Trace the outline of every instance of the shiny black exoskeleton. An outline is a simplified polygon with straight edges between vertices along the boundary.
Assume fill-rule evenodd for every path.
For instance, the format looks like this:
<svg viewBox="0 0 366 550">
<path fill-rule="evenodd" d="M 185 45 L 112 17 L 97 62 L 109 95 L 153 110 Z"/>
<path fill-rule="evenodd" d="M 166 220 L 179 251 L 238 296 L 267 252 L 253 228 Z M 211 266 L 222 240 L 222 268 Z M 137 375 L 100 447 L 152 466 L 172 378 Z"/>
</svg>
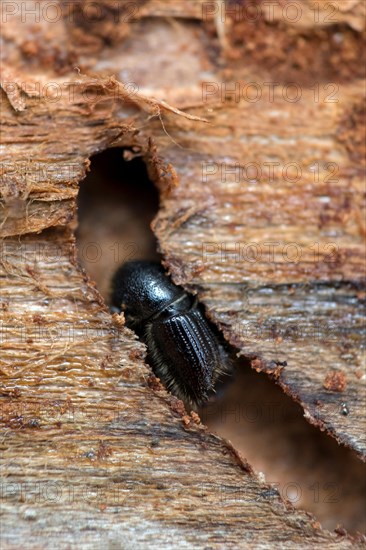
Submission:
<svg viewBox="0 0 366 550">
<path fill-rule="evenodd" d="M 149 359 L 155 373 L 173 394 L 192 403 L 201 403 L 207 400 L 220 373 L 225 370 L 226 355 L 214 332 L 199 307 L 195 298 L 171 281 L 159 263 L 147 261 L 132 261 L 123 265 L 114 275 L 112 287 L 112 300 L 114 305 L 124 312 L 127 326 L 135 331 L 147 345 Z"/>
</svg>

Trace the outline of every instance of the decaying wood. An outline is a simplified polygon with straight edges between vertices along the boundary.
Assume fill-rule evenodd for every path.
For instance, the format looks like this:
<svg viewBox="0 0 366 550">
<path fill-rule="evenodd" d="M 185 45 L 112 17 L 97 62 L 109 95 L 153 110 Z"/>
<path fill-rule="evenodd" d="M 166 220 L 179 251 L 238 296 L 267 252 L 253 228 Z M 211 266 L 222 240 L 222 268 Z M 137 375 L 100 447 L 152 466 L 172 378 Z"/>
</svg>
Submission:
<svg viewBox="0 0 366 550">
<path fill-rule="evenodd" d="M 364 376 L 362 372 L 362 312 L 364 267 L 361 108 L 362 83 L 358 77 L 338 87 L 338 102 L 314 101 L 314 88 L 303 86 L 301 104 L 283 100 L 282 88 L 275 88 L 273 98 L 258 103 L 229 100 L 219 83 L 247 83 L 254 75 L 263 83 L 273 76 L 266 63 L 253 58 L 244 70 L 234 52 L 251 45 L 221 43 L 215 17 L 202 21 L 206 34 L 201 39 L 191 22 L 161 22 L 161 30 L 178 43 L 185 31 L 191 34 L 199 65 L 195 74 L 187 70 L 184 85 L 180 83 L 174 47 L 170 56 L 170 75 L 156 83 L 147 77 L 127 96 L 118 84 L 118 69 L 132 58 L 148 71 L 150 59 L 136 42 L 136 33 L 143 28 L 149 37 L 156 36 L 158 21 L 143 21 L 153 3 L 141 2 L 140 18 L 130 27 L 126 21 L 115 21 L 111 51 L 104 50 L 114 13 L 88 33 L 78 19 L 69 18 L 35 28 L 13 17 L 5 29 L 6 46 L 18 45 L 2 77 L 3 144 L 1 196 L 1 265 L 2 483 L 2 543 L 8 547 L 55 548 L 112 546 L 265 548 L 280 547 L 348 548 L 359 544 L 343 532 L 329 533 L 306 513 L 293 509 L 226 443 L 207 433 L 195 414 L 187 414 L 177 400 L 167 395 L 143 363 L 144 349 L 118 316 L 111 317 L 98 293 L 76 263 L 73 234 L 78 183 L 87 171 L 91 154 L 119 144 L 139 148 L 161 193 L 162 206 L 154 225 L 166 263 L 175 280 L 198 292 L 210 315 L 241 354 L 252 358 L 252 368 L 266 371 L 303 406 L 308 419 L 364 456 Z M 302 178 L 294 184 L 276 173 L 273 180 L 240 176 L 240 167 L 251 161 L 263 167 L 274 160 L 281 167 L 294 160 L 302 167 Z M 358 41 L 359 5 L 356 1 L 340 22 L 346 22 L 339 60 L 347 56 Z M 293 24 L 291 39 L 299 50 L 310 51 L 312 31 L 320 42 L 326 30 L 308 30 L 306 47 Z M 216 88 L 202 108 L 202 77 L 209 71 Z M 294 242 L 302 253 L 298 261 L 290 261 L 282 249 Z M 166 103 L 177 109 L 192 104 L 188 114 L 209 120 L 205 123 L 171 110 Z M 264 19 L 261 25 L 284 40 L 285 32 Z M 221 68 L 211 58 L 210 44 L 222 53 Z M 262 253 L 254 257 L 244 247 L 249 243 L 258 244 Z M 44 89 L 51 79 L 58 96 L 44 96 Z M 337 180 L 329 182 L 329 162 L 338 167 Z M 73 37 L 74 43 L 56 47 L 59 37 Z M 265 242 L 279 242 L 269 260 Z M 154 54 L 165 50 L 157 39 Z M 108 70 L 98 67 L 111 57 Z M 177 90 L 170 85 L 176 70 Z M 320 166 L 317 181 L 313 166 Z"/>
<path fill-rule="evenodd" d="M 303 109 L 283 105 L 283 98 L 275 95 L 273 103 L 261 104 L 257 111 L 254 105 L 238 117 L 239 106 L 215 114 L 208 128 L 189 140 L 190 154 L 186 153 L 186 126 L 181 132 L 174 128 L 174 139 L 184 147 L 180 150 L 164 136 L 165 148 L 159 140 L 159 150 L 164 159 L 173 164 L 180 182 L 156 220 L 155 227 L 166 261 L 177 281 L 197 290 L 230 341 L 244 355 L 252 358 L 253 369 L 266 371 L 291 395 L 303 405 L 306 416 L 311 422 L 330 432 L 341 442 L 353 447 L 363 459 L 366 455 L 365 383 L 364 370 L 365 241 L 363 169 L 351 159 L 345 147 L 336 138 L 339 121 L 350 117 L 359 107 L 361 88 L 341 88 L 342 102 L 335 110 L 334 104 L 313 105 L 309 94 L 303 98 Z M 301 181 L 285 181 L 282 169 L 294 160 L 302 172 Z M 337 176 L 329 183 L 327 170 L 323 170 L 316 182 L 310 167 L 328 163 L 337 168 Z M 330 388 L 326 381 L 332 373 L 343 376 L 344 382 L 339 388 Z M 274 158 L 279 175 L 269 182 L 264 170 Z M 250 180 L 253 167 L 263 175 Z M 290 121 L 283 127 L 279 122 L 286 114 Z M 277 134 L 270 137 L 275 125 Z M 350 413 L 345 415 L 345 403 Z"/>
<path fill-rule="evenodd" d="M 4 240 L 6 262 L 2 266 L 2 417 L 3 421 L 2 452 L 2 546 L 16 548 L 23 539 L 29 548 L 98 547 L 100 541 L 107 545 L 167 547 L 185 545 L 239 547 L 253 546 L 270 547 L 276 544 L 291 548 L 295 542 L 304 547 L 346 548 L 352 546 L 351 540 L 322 531 L 314 520 L 281 500 L 276 490 L 267 485 L 252 472 L 250 466 L 225 443 L 207 433 L 194 414 L 186 415 L 179 401 L 166 395 L 165 391 L 156 384 L 149 388 L 149 370 L 143 363 L 144 349 L 116 317 L 112 319 L 76 265 L 73 256 L 73 240 L 68 231 L 50 230 L 39 235 Z"/>
</svg>

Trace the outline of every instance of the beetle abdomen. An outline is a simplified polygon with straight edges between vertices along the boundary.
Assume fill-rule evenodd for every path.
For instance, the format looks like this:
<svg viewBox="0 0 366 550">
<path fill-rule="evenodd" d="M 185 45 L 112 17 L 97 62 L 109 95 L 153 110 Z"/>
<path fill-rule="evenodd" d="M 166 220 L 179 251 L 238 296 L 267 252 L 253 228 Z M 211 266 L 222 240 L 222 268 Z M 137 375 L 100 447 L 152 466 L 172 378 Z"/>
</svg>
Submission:
<svg viewBox="0 0 366 550">
<path fill-rule="evenodd" d="M 222 369 L 222 353 L 216 339 L 201 312 L 194 306 L 189 311 L 163 319 L 157 319 L 147 325 L 145 337 L 148 348 L 156 373 L 171 391 L 181 397 L 198 403 L 207 400 L 209 391 L 213 389 L 213 384 Z"/>
</svg>

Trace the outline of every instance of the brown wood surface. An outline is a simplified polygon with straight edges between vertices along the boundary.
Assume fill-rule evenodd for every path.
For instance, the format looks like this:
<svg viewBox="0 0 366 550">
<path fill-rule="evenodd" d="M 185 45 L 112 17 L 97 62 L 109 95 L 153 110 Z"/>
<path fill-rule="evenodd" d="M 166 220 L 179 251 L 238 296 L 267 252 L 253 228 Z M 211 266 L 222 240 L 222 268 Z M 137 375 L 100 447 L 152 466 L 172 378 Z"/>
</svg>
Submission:
<svg viewBox="0 0 366 550">
<path fill-rule="evenodd" d="M 199 23 L 177 19 L 168 7 L 169 20 L 136 18 L 134 23 L 114 17 L 112 9 L 99 23 L 86 28 L 84 20 L 68 16 L 54 23 L 22 21 L 19 14 L 6 20 L 2 82 L 3 146 L 1 192 L 1 315 L 2 507 L 1 528 L 2 546 L 10 548 L 185 547 L 282 548 L 346 548 L 363 544 L 340 530 L 336 533 L 325 532 L 311 516 L 290 506 L 225 442 L 207 432 L 194 414 L 190 415 L 151 378 L 149 369 L 143 364 L 144 348 L 116 315 L 112 318 L 98 293 L 76 262 L 73 234 L 78 184 L 87 171 L 90 156 L 110 146 L 122 145 L 138 147 L 161 193 L 162 205 L 154 226 L 166 264 L 177 281 L 198 292 L 210 315 L 241 354 L 251 358 L 254 369 L 266 371 L 303 406 L 307 418 L 364 457 L 364 397 L 361 347 L 364 259 L 361 163 L 362 155 L 362 83 L 357 69 L 360 17 L 357 2 L 342 18 L 342 46 L 335 45 L 333 58 L 329 39 L 336 31 L 325 25 L 307 28 L 306 40 L 300 36 L 300 25 L 262 21 L 257 36 L 248 25 L 249 41 L 239 42 L 244 30 L 232 23 L 230 36 L 222 32 L 220 21 L 208 18 Z M 261 164 L 274 159 L 281 165 L 294 160 L 305 169 L 297 185 L 283 180 L 249 182 L 235 176 L 202 178 L 202 169 L 208 162 L 229 168 L 247 161 Z M 276 54 L 282 82 L 271 101 L 239 102 L 218 94 L 202 106 L 202 80 L 222 84 L 274 81 L 272 67 Z M 235 243 L 264 243 L 269 239 L 281 242 L 272 261 L 248 261 L 220 255 L 223 242 L 235 250 Z M 301 103 L 283 101 L 281 86 L 300 71 L 304 78 L 304 67 L 280 56 L 285 43 L 300 60 L 311 52 L 316 59 L 302 85 Z M 320 95 L 328 92 L 324 85 L 336 81 L 338 102 L 314 101 L 314 80 L 325 70 L 327 75 L 320 83 Z M 314 183 L 313 162 L 333 162 L 338 166 L 337 182 L 325 182 L 329 174 L 323 169 Z M 302 251 L 301 262 L 285 262 L 281 247 L 295 241 Z M 165 101 L 207 121 L 203 122 L 172 110 Z M 264 36 L 278 38 L 279 48 L 261 42 Z M 261 45 L 257 54 L 248 54 L 250 42 Z M 119 84 L 121 80 L 138 83 L 138 90 Z M 204 243 L 211 243 L 212 254 L 203 257 Z M 319 243 L 319 255 L 314 263 L 313 243 Z M 137 6 L 148 11 L 153 3 L 143 2 Z M 329 242 L 337 248 L 329 259 Z M 318 320 L 320 328 L 313 337 L 312 328 Z"/>
<path fill-rule="evenodd" d="M 351 89 L 340 88 L 342 100 L 336 104 L 313 104 L 310 90 L 303 94 L 303 104 L 289 105 L 280 97 L 274 96 L 274 101 L 250 107 L 218 108 L 204 132 L 197 132 L 194 142 L 186 127 L 181 131 L 174 131 L 174 140 L 184 147 L 180 149 L 165 136 L 166 149 L 159 145 L 160 154 L 173 165 L 180 183 L 166 202 L 154 224 L 166 262 L 177 282 L 187 284 L 200 295 L 232 344 L 245 356 L 252 358 L 253 369 L 266 371 L 291 395 L 302 404 L 307 418 L 356 450 L 363 459 L 366 455 L 365 382 L 364 370 L 365 352 L 365 268 L 364 185 L 362 168 L 354 164 L 344 146 L 335 138 L 339 122 L 357 108 L 362 87 Z M 324 170 L 315 178 L 310 166 L 328 164 L 338 171 L 332 182 L 328 171 Z M 297 173 L 283 177 L 284 169 L 292 163 L 303 173 L 296 183 Z M 333 387 L 329 380 L 333 376 L 345 379 L 340 387 Z M 273 181 L 268 181 L 268 168 L 271 163 L 274 168 Z M 253 167 L 261 176 L 249 181 Z M 343 404 L 347 404 L 349 415 L 343 415 Z M 189 154 L 184 136 L 189 134 Z M 279 122 L 286 118 L 285 127 Z"/>
</svg>

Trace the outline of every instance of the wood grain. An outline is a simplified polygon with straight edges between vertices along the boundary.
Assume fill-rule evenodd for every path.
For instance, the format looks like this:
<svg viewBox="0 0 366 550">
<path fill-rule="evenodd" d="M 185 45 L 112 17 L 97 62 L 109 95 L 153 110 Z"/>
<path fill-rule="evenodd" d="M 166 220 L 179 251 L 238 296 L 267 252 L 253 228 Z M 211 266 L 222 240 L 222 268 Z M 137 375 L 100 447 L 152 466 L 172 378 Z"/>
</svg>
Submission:
<svg viewBox="0 0 366 550">
<path fill-rule="evenodd" d="M 144 547 L 251 548 L 344 548 L 362 546 L 362 537 L 352 538 L 342 530 L 326 532 L 313 517 L 290 506 L 226 442 L 208 433 L 194 414 L 190 414 L 153 379 L 144 361 L 144 348 L 118 317 L 111 317 L 100 296 L 77 263 L 73 234 L 78 185 L 88 169 L 90 156 L 111 146 L 128 146 L 144 156 L 152 178 L 160 188 L 162 205 L 154 227 L 174 279 L 199 293 L 210 314 L 241 354 L 252 357 L 254 368 L 268 372 L 303 406 L 308 418 L 364 456 L 365 448 L 363 437 L 364 377 L 360 373 L 362 325 L 361 314 L 364 235 L 360 162 L 362 155 L 360 82 L 358 76 L 342 87 L 341 103 L 314 102 L 314 89 L 305 89 L 299 106 L 283 100 L 281 87 L 271 104 L 227 101 L 220 84 L 246 83 L 253 74 L 263 84 L 272 73 L 261 56 L 235 55 L 232 44 L 224 47 L 217 20 L 202 20 L 189 3 L 194 23 L 173 19 L 178 15 L 169 8 L 170 20 L 138 21 L 116 20 L 112 9 L 103 21 L 91 26 L 68 15 L 54 22 L 22 20 L 19 13 L 6 19 L 2 79 L 3 146 L 0 214 L 1 246 L 1 321 L 2 503 L 1 534 L 4 548 L 53 548 Z M 276 175 L 275 182 L 237 180 L 235 173 L 203 180 L 203 168 L 243 165 L 243 159 L 259 163 L 270 161 L 304 164 L 303 178 L 295 185 Z M 300 262 L 286 262 L 280 247 L 272 261 L 241 262 L 240 242 L 262 243 L 269 238 L 279 240 L 281 247 L 295 241 L 303 253 Z M 165 66 L 162 79 L 138 81 L 138 91 L 123 87 L 110 75 L 132 59 L 142 75 L 150 65 L 149 50 L 156 75 Z M 346 59 L 358 37 L 350 16 L 337 59 Z M 324 182 L 330 171 L 322 167 L 317 183 L 308 167 L 325 161 L 338 164 L 338 182 Z M 219 96 L 202 105 L 202 79 L 218 84 Z M 205 119 L 207 124 L 174 112 L 154 95 Z M 239 241 L 239 261 L 222 254 L 221 242 L 231 246 Z M 186 40 L 196 48 L 197 69 L 182 72 L 193 56 L 189 45 L 184 56 Z M 307 52 L 327 36 L 309 30 Z M 268 31 L 284 39 L 284 28 L 263 21 Z M 309 334 L 316 320 L 321 320 L 318 340 Z M 313 242 L 319 242 L 319 256 L 314 263 Z M 348 417 L 339 413 L 342 402 L 348 403 Z M 147 27 L 148 48 L 138 32 Z M 326 246 L 331 241 L 337 248 L 335 258 Z M 204 243 L 215 243 L 204 258 Z M 338 382 L 328 376 L 334 368 Z"/>
<path fill-rule="evenodd" d="M 189 143 L 190 153 L 177 147 L 164 135 L 159 143 L 159 150 L 166 161 L 174 165 L 179 184 L 158 215 L 154 226 L 168 266 L 177 282 L 185 284 L 198 293 L 230 342 L 245 356 L 251 358 L 253 369 L 266 371 L 291 395 L 302 404 L 308 420 L 324 429 L 365 457 L 365 378 L 363 374 L 365 327 L 365 254 L 363 169 L 354 164 L 343 144 L 336 139 L 338 121 L 358 108 L 360 88 L 340 90 L 343 100 L 339 104 L 313 103 L 310 90 L 300 106 L 287 105 L 281 96 L 274 96 L 274 103 L 262 101 L 259 107 L 214 108 L 210 126 Z M 184 136 L 192 136 L 184 124 L 181 130 L 164 125 L 180 145 L 189 148 Z M 325 383 L 331 373 L 341 373 L 345 381 L 341 391 L 332 391 Z M 337 172 L 332 182 L 326 169 L 314 177 L 313 166 L 330 166 Z M 288 166 L 295 167 L 299 172 L 286 172 Z M 273 181 L 266 170 L 273 166 Z M 284 128 L 280 123 L 285 117 L 288 121 Z M 346 405 L 350 414 L 344 415 Z"/>
<path fill-rule="evenodd" d="M 59 229 L 15 239 L 5 239 L 6 262 L 1 275 L 2 335 L 2 438 L 1 442 L 2 480 L 2 546 L 13 549 L 25 540 L 27 548 L 67 548 L 71 547 L 96 548 L 101 544 L 127 546 L 131 544 L 167 548 L 194 544 L 200 547 L 272 547 L 274 543 L 290 548 L 294 543 L 324 548 L 347 548 L 353 545 L 348 538 L 322 531 L 316 521 L 282 501 L 276 490 L 262 482 L 228 444 L 209 434 L 194 416 L 187 415 L 179 401 L 170 397 L 156 384 L 149 388 L 149 369 L 143 364 L 144 348 L 122 324 L 117 316 L 111 317 L 72 259 L 73 240 L 69 232 Z M 34 251 L 41 248 L 44 253 L 35 257 Z"/>
</svg>

